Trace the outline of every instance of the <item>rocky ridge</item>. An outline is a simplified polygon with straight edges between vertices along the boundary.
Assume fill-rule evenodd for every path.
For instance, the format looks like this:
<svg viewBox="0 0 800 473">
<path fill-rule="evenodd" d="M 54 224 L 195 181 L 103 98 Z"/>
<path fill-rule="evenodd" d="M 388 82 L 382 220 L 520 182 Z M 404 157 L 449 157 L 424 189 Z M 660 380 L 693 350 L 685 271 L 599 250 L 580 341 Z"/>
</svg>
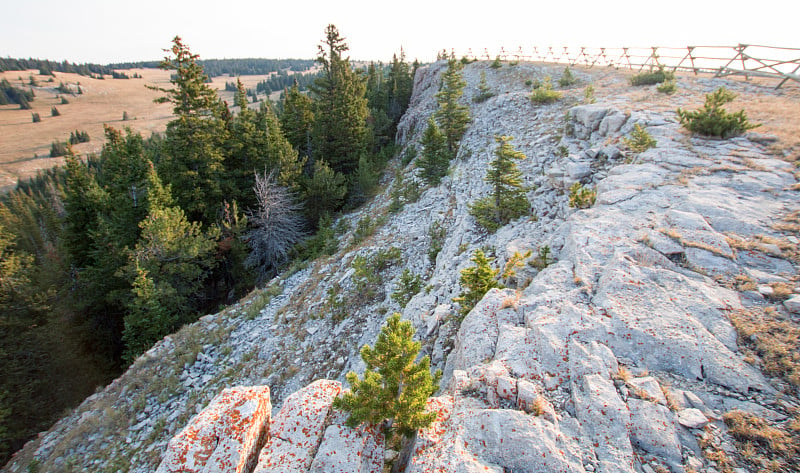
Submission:
<svg viewBox="0 0 800 473">
<path fill-rule="evenodd" d="M 625 92 L 604 95 L 598 85 L 598 104 L 579 104 L 583 89 L 572 89 L 560 103 L 541 107 L 531 103 L 525 80 L 559 74 L 559 68 L 528 64 L 492 69 L 480 62 L 465 67 L 466 101 L 475 95 L 482 70 L 497 95 L 471 107 L 472 119 L 448 178 L 396 213 L 385 213 L 395 182 L 364 209 L 346 218 L 352 228 L 362 217 L 386 215 L 372 236 L 300 271 L 275 279 L 270 287 L 163 340 L 139 359 L 122 377 L 90 398 L 7 464 L 8 471 L 24 471 L 33 462 L 48 471 L 152 471 L 178 447 L 169 440 L 187 425 L 205 425 L 203 407 L 227 386 L 269 385 L 273 410 L 272 421 L 260 416 L 264 434 L 256 472 L 290 454 L 300 462 L 290 471 L 333 471 L 333 465 L 352 465 L 343 471 L 380 471 L 379 462 L 351 460 L 384 456 L 382 440 L 367 432 L 351 432 L 327 407 L 338 383 L 313 380 L 327 377 L 341 381 L 348 370 L 364 370 L 357 349 L 374 340 L 387 314 L 396 310 L 414 323 L 433 364 L 445 370 L 441 391 L 429 404 L 440 413 L 435 425 L 419 433 L 406 471 L 723 471 L 717 451 L 736 456 L 735 443 L 720 418 L 733 408 L 751 412 L 778 426 L 789 423 L 800 405 L 794 388 L 781 378 L 765 376 L 743 350 L 730 315 L 770 307 L 796 322 L 798 293 L 797 226 L 776 226 L 799 212 L 796 169 L 771 151 L 775 137 L 753 133 L 724 142 L 690 137 L 677 125 L 674 113 L 654 111 L 646 101 L 633 102 Z M 496 135 L 509 135 L 527 158 L 521 164 L 535 218 L 521 218 L 488 236 L 467 212 L 469 203 L 490 192 L 484 178 Z M 487 248 L 501 268 L 516 254 L 546 246 L 551 250 L 553 263 L 539 269 L 527 264 L 503 282 L 511 289 L 493 290 L 460 323 L 451 299 L 460 293 L 458 277 L 474 249 Z M 418 71 L 411 105 L 397 135 L 406 148 L 417 145 L 435 102 L 442 62 Z M 393 246 L 400 250 L 399 261 L 384 270 L 374 298 L 357 298 L 352 260 Z M 414 296 L 403 310 L 390 297 L 403 267 L 423 276 L 427 288 Z M 717 80 L 681 78 L 676 107 L 722 84 L 742 92 L 754 86 Z M 575 181 L 598 190 L 594 207 L 580 211 L 567 206 L 567 190 Z M 634 156 L 621 143 L 637 123 L 657 139 L 656 147 Z M 430 227 L 438 222 L 447 232 L 436 261 L 429 261 Z M 619 72 L 576 71 L 582 81 L 625 82 Z M 318 411 L 298 410 L 298 398 L 325 398 Z M 290 423 L 305 436 L 294 440 L 283 434 Z M 412 164 L 404 170 L 405 185 L 415 182 Z M 774 298 L 775 290 L 790 287 L 783 303 Z M 355 453 L 330 460 L 332 453 L 350 449 Z"/>
</svg>

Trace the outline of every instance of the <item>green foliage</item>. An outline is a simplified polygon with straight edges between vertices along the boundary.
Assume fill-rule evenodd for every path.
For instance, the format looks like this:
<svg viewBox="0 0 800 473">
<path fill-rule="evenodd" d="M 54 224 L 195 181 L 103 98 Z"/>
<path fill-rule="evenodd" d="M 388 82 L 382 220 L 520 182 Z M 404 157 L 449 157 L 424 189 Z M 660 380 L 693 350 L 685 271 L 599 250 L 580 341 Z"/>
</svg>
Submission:
<svg viewBox="0 0 800 473">
<path fill-rule="evenodd" d="M 58 109 L 54 106 L 52 106 L 51 109 L 51 116 L 56 117 L 61 115 L 61 114 Z"/>
<path fill-rule="evenodd" d="M 656 141 L 638 122 L 634 127 L 634 129 L 631 133 L 630 138 L 623 138 L 623 141 L 630 150 L 636 153 L 640 153 L 656 146 Z"/>
<path fill-rule="evenodd" d="M 466 83 L 461 74 L 463 65 L 451 58 L 448 62 L 448 67 L 442 75 L 442 85 L 436 96 L 439 108 L 435 113 L 435 117 L 446 139 L 448 153 L 452 156 L 456 156 L 458 145 L 471 119 L 468 107 L 459 103 Z"/>
<path fill-rule="evenodd" d="M 567 65 L 564 70 L 559 80 L 559 87 L 565 88 L 573 85 L 577 83 L 577 77 L 576 79 Z"/>
<path fill-rule="evenodd" d="M 29 102 L 34 100 L 34 93 L 30 90 L 26 90 L 15 87 L 10 84 L 7 79 L 0 79 L 0 105 L 17 104 L 21 106 L 20 109 L 31 109 Z"/>
<path fill-rule="evenodd" d="M 495 95 L 491 90 L 486 80 L 486 76 L 484 71 L 481 71 L 480 81 L 478 87 L 479 93 L 473 97 L 473 101 L 477 103 L 482 103 L 490 98 Z"/>
<path fill-rule="evenodd" d="M 430 239 L 430 244 L 428 252 L 428 257 L 432 264 L 435 264 L 437 256 L 443 247 L 447 232 L 445 227 L 441 221 L 435 221 L 429 226 L 428 235 Z"/>
<path fill-rule="evenodd" d="M 347 189 L 344 176 L 338 173 L 329 167 L 325 161 L 321 160 L 314 161 L 313 173 L 310 178 L 305 179 L 302 192 L 304 199 L 306 216 L 311 223 L 316 223 L 323 214 L 329 214 L 339 208 L 344 200 Z"/>
<path fill-rule="evenodd" d="M 403 154 L 402 157 L 401 162 L 404 167 L 413 161 L 417 156 L 417 148 L 414 146 L 409 146 Z"/>
<path fill-rule="evenodd" d="M 311 132 L 313 127 L 314 119 L 313 103 L 311 99 L 308 95 L 301 92 L 296 84 L 286 91 L 283 103 L 283 110 L 280 116 L 281 126 L 287 139 L 291 144 L 298 151 L 301 156 L 309 156 L 311 151 Z"/>
<path fill-rule="evenodd" d="M 441 131 L 432 117 L 429 117 L 428 125 L 421 140 L 423 148 L 422 155 L 417 161 L 417 165 L 421 171 L 420 175 L 427 184 L 435 186 L 439 184 L 441 180 L 447 173 L 452 155 L 448 149 L 446 137 Z"/>
<path fill-rule="evenodd" d="M 470 205 L 470 214 L 474 216 L 479 224 L 491 232 L 495 231 L 503 225 L 530 212 L 530 204 L 526 196 L 526 188 L 522 185 L 521 174 L 516 165 L 515 160 L 525 159 L 525 155 L 512 147 L 510 143 L 512 137 L 506 136 L 496 136 L 495 140 L 499 145 L 495 152 L 495 158 L 490 164 L 490 168 L 485 179 L 492 187 L 492 194 L 475 202 Z"/>
<path fill-rule="evenodd" d="M 595 90 L 592 84 L 587 85 L 587 86 L 584 91 L 584 102 L 588 104 L 592 104 L 596 102 L 595 94 Z"/>
<path fill-rule="evenodd" d="M 63 142 L 54 141 L 51 143 L 50 154 L 50 158 L 64 156 L 71 152 L 71 151 L 67 144 Z"/>
<path fill-rule="evenodd" d="M 629 81 L 632 86 L 654 85 L 670 80 L 674 80 L 674 72 L 665 70 L 664 66 L 659 66 L 658 70 L 639 73 L 631 77 Z"/>
<path fill-rule="evenodd" d="M 551 248 L 547 245 L 539 247 L 536 257 L 532 259 L 529 263 L 529 265 L 541 271 L 552 263 L 553 261 L 551 257 Z"/>
<path fill-rule="evenodd" d="M 312 136 L 314 159 L 325 159 L 333 170 L 346 176 L 355 172 L 360 157 L 366 150 L 370 140 L 369 129 L 366 124 L 369 113 L 366 96 L 366 86 L 362 79 L 352 69 L 348 58 L 342 56 L 349 48 L 334 25 L 327 25 L 324 46 L 320 45 L 317 59 L 322 67 L 323 72 L 310 89 L 315 106 Z"/>
<path fill-rule="evenodd" d="M 735 99 L 736 95 L 725 88 L 721 87 L 714 92 L 706 95 L 703 109 L 692 111 L 677 110 L 679 121 L 686 129 L 695 134 L 726 139 L 740 134 L 761 125 L 749 123 L 744 110 L 733 113 L 728 112 L 722 107 Z"/>
<path fill-rule="evenodd" d="M 502 63 L 499 54 L 490 65 L 490 67 L 494 69 L 498 69 L 502 67 Z"/>
<path fill-rule="evenodd" d="M 403 209 L 405 204 L 416 202 L 420 198 L 421 194 L 419 186 L 414 180 L 407 183 L 404 180 L 402 172 L 398 171 L 395 176 L 394 185 L 390 193 L 391 201 L 388 209 L 390 213 L 396 213 Z"/>
<path fill-rule="evenodd" d="M 400 261 L 401 255 L 400 249 L 396 247 L 391 247 L 387 249 L 381 249 L 374 253 L 367 256 L 359 255 L 354 258 L 351 265 L 354 270 L 353 280 L 359 297 L 363 302 L 371 302 L 375 301 L 378 295 L 377 290 L 383 283 L 383 279 L 382 272 Z"/>
<path fill-rule="evenodd" d="M 553 90 L 553 88 L 550 77 L 546 77 L 542 84 L 538 87 L 534 86 L 531 98 L 532 102 L 538 104 L 546 104 L 555 102 L 563 96 L 560 92 Z"/>
<path fill-rule="evenodd" d="M 60 102 L 62 105 L 69 104 L 69 100 L 65 97 L 63 96 L 61 97 L 60 98 Z"/>
<path fill-rule="evenodd" d="M 405 269 L 401 275 L 396 289 L 391 296 L 402 308 L 405 308 L 408 302 L 420 291 L 422 279 L 421 275 L 413 274 L 409 269 Z"/>
<path fill-rule="evenodd" d="M 127 111 L 123 111 L 122 119 L 123 121 L 127 121 L 130 120 L 130 117 Z"/>
<path fill-rule="evenodd" d="M 672 79 L 668 79 L 670 80 L 666 80 L 656 87 L 658 92 L 668 95 L 674 94 L 677 90 L 676 80 Z"/>
<path fill-rule="evenodd" d="M 177 207 L 161 208 L 153 205 L 148 216 L 141 224 L 141 237 L 132 252 L 131 261 L 125 270 L 133 276 L 131 300 L 128 304 L 129 312 L 124 319 L 123 339 L 126 345 L 125 359 L 130 362 L 164 336 L 173 332 L 185 323 L 194 321 L 201 300 L 198 296 L 203 283 L 214 263 L 216 232 L 204 234 L 199 223 L 190 223 L 181 209 Z"/>
<path fill-rule="evenodd" d="M 462 289 L 461 294 L 452 300 L 460 305 L 459 313 L 462 318 L 468 314 L 490 289 L 495 288 L 501 288 L 502 286 L 497 280 L 498 270 L 491 268 L 491 262 L 486 256 L 482 250 L 478 249 L 472 255 L 471 260 L 475 265 L 461 270 L 460 282 Z"/>
<path fill-rule="evenodd" d="M 516 277 L 518 269 L 524 267 L 524 261 L 531 257 L 532 253 L 532 250 L 527 250 L 524 254 L 516 251 L 513 254 L 508 260 L 505 265 L 502 272 L 501 279 L 507 284 Z"/>
<path fill-rule="evenodd" d="M 337 251 L 339 243 L 333 225 L 332 217 L 326 213 L 319 219 L 317 232 L 297 245 L 296 252 L 299 257 L 304 260 L 313 260 L 324 255 L 332 255 Z"/>
<path fill-rule="evenodd" d="M 32 122 L 35 123 L 41 122 L 41 118 L 39 113 L 32 113 Z"/>
<path fill-rule="evenodd" d="M 569 206 L 578 209 L 585 209 L 593 206 L 596 200 L 596 190 L 587 188 L 581 185 L 580 182 L 576 182 L 569 188 Z"/>
<path fill-rule="evenodd" d="M 441 372 L 431 375 L 429 357 L 425 356 L 419 362 L 415 362 L 420 350 L 420 343 L 413 341 L 414 329 L 409 321 L 401 321 L 400 314 L 396 313 L 389 318 L 378 336 L 374 349 L 366 344 L 361 350 L 361 356 L 367 366 L 362 380 L 353 371 L 346 375 L 352 389 L 334 400 L 334 408 L 351 413 L 346 423 L 353 428 L 364 422 L 374 425 L 380 425 L 384 431 L 395 431 L 408 438 L 412 437 L 417 430 L 429 426 L 436 417 L 436 412 L 428 413 L 425 410 L 427 399 L 436 391 Z"/>
</svg>

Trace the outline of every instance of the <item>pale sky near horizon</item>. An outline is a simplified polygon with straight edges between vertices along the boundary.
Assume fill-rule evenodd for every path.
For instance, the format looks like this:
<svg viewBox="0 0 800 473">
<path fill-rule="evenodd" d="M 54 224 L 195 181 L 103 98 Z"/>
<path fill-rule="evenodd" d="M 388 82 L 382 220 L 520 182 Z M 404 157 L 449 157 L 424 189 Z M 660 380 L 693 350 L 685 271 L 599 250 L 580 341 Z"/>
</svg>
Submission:
<svg viewBox="0 0 800 473">
<path fill-rule="evenodd" d="M 752 44 L 800 48 L 797 22 L 800 17 L 800 0 L 722 1 L 688 0 L 624 0 L 520 1 L 497 0 L 479 3 L 410 0 L 390 2 L 359 0 L 253 1 L 225 2 L 202 0 L 143 0 L 122 2 L 115 0 L 11 0 L 2 6 L 4 20 L 0 20 L 0 57 L 37 58 L 75 62 L 105 63 L 161 59 L 172 38 L 178 34 L 201 59 L 258 57 L 267 58 L 314 58 L 327 24 L 334 23 L 350 45 L 350 58 L 361 60 L 388 60 L 403 47 L 409 60 L 431 61 L 441 49 L 455 49 L 459 55 L 468 50 L 496 52 L 502 46 L 511 51 L 550 46 L 630 47 Z"/>
</svg>

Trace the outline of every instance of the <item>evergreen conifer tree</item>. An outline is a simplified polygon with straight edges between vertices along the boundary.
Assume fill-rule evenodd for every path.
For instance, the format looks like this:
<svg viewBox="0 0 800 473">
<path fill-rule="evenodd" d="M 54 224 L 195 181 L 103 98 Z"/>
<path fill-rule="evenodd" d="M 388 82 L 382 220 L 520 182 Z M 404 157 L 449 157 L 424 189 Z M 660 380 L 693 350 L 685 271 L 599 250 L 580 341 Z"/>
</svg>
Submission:
<svg viewBox="0 0 800 473">
<path fill-rule="evenodd" d="M 436 412 L 426 412 L 427 399 L 436 391 L 441 372 L 431 375 L 429 357 L 425 356 L 417 363 L 415 361 L 420 350 L 420 343 L 413 341 L 414 329 L 409 321 L 401 321 L 400 314 L 396 313 L 389 318 L 378 336 L 374 349 L 368 345 L 362 347 L 360 354 L 366 365 L 366 370 L 362 380 L 352 371 L 346 375 L 352 389 L 334 400 L 334 407 L 351 413 L 346 423 L 352 428 L 366 422 L 380 427 L 385 431 L 395 431 L 407 437 L 412 437 L 418 430 L 431 424 L 436 417 Z"/>
<path fill-rule="evenodd" d="M 442 85 L 440 91 L 435 95 L 440 106 L 435 115 L 440 127 L 446 138 L 448 150 L 451 156 L 456 156 L 458 145 L 465 131 L 470 120 L 469 108 L 459 103 L 466 83 L 461 74 L 463 65 L 452 57 L 448 62 L 448 67 L 442 75 Z"/>
<path fill-rule="evenodd" d="M 492 187 L 492 195 L 477 201 L 470 206 L 470 213 L 477 219 L 480 224 L 492 232 L 514 219 L 527 214 L 530 210 L 530 204 L 526 196 L 526 190 L 521 181 L 521 174 L 514 161 L 524 159 L 526 155 L 514 149 L 510 143 L 512 137 L 506 136 L 496 136 L 495 140 L 499 145 L 495 152 L 495 158 L 490 164 L 490 168 L 485 179 Z"/>
<path fill-rule="evenodd" d="M 287 139 L 295 149 L 297 149 L 301 156 L 309 156 L 311 153 L 311 132 L 314 120 L 313 104 L 311 99 L 305 94 L 300 91 L 296 82 L 293 86 L 289 88 L 285 91 L 285 97 L 283 103 L 283 111 L 280 116 L 281 125 Z"/>
<path fill-rule="evenodd" d="M 452 300 L 460 305 L 459 312 L 462 317 L 466 316 L 490 289 L 503 287 L 496 279 L 499 271 L 491 268 L 490 261 L 480 248 L 473 253 L 471 260 L 475 265 L 467 268 L 461 271 L 460 282 L 463 288 L 461 294 Z"/>
<path fill-rule="evenodd" d="M 319 46 L 318 62 L 322 65 L 323 72 L 311 88 L 315 108 L 312 134 L 313 144 L 313 155 L 315 160 L 324 159 L 333 170 L 346 176 L 355 172 L 359 159 L 371 141 L 367 124 L 368 110 L 365 95 L 366 87 L 361 77 L 352 70 L 349 59 L 342 56 L 349 48 L 334 25 L 327 25 L 324 46 Z"/>
<path fill-rule="evenodd" d="M 421 177 L 430 185 L 438 185 L 443 177 L 447 174 L 451 156 L 447 148 L 446 138 L 438 127 L 433 117 L 430 117 L 426 130 L 421 140 L 421 143 L 423 147 L 422 156 L 416 161 L 421 170 Z"/>
<path fill-rule="evenodd" d="M 311 225 L 315 226 L 321 216 L 325 214 L 329 214 L 339 208 L 347 192 L 346 182 L 344 177 L 329 167 L 324 161 L 319 160 L 314 162 L 313 174 L 305 180 L 303 192 L 305 207 L 305 213 Z"/>
</svg>

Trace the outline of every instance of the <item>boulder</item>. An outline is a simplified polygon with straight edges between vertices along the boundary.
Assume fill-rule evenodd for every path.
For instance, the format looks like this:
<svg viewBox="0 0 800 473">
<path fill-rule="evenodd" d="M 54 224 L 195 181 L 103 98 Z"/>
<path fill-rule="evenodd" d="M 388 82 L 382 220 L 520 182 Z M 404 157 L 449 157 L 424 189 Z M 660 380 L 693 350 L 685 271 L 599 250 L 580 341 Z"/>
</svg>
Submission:
<svg viewBox="0 0 800 473">
<path fill-rule="evenodd" d="M 225 473 L 250 471 L 255 463 L 259 448 L 266 437 L 270 422 L 271 407 L 269 386 L 242 387 L 227 388 L 221 393 L 176 436 L 169 443 L 161 463 L 156 471 L 160 473 L 182 472 Z"/>
<path fill-rule="evenodd" d="M 325 425 L 333 400 L 342 391 L 341 383 L 329 380 L 318 380 L 286 398 L 282 407 L 273 420 L 269 433 L 270 438 L 260 453 L 254 473 L 287 473 L 308 471 L 314 459 L 314 455 L 324 433 Z"/>
</svg>

